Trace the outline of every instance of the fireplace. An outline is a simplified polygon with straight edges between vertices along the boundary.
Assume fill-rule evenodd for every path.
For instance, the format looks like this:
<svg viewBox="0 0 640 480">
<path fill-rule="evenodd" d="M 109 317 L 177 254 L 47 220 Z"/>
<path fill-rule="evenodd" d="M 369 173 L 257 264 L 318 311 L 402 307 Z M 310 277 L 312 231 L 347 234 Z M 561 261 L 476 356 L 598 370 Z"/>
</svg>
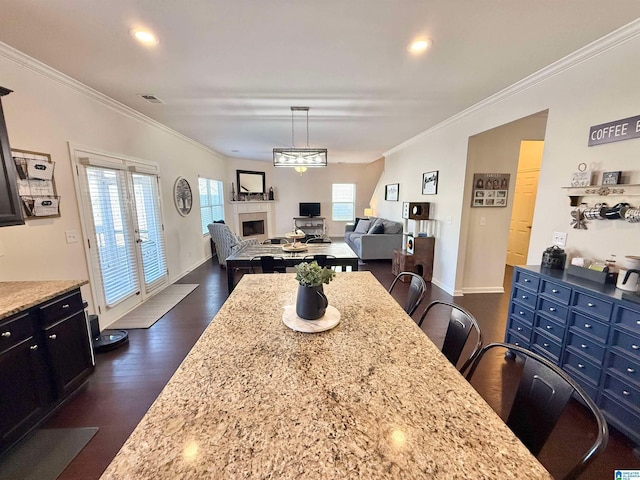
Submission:
<svg viewBox="0 0 640 480">
<path fill-rule="evenodd" d="M 242 237 L 250 237 L 260 235 L 264 235 L 265 231 L 264 224 L 265 224 L 264 220 L 251 220 L 247 221 L 242 221 Z"/>
<path fill-rule="evenodd" d="M 238 213 L 239 232 L 243 238 L 255 238 L 262 242 L 268 238 L 268 217 L 266 212 L 253 212 L 249 213 Z"/>
</svg>

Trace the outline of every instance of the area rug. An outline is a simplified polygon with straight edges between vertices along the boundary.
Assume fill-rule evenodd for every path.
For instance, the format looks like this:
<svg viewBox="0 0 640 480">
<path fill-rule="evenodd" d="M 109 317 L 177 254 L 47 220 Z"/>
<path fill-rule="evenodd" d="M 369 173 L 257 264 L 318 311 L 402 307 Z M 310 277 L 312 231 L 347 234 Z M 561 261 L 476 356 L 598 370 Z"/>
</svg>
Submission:
<svg viewBox="0 0 640 480">
<path fill-rule="evenodd" d="M 149 328 L 195 289 L 200 284 L 172 284 L 159 293 L 118 320 L 109 326 L 109 329 L 126 329 Z"/>
<path fill-rule="evenodd" d="M 98 427 L 88 427 L 86 428 L 54 429 L 38 429 L 14 447 L 0 460 L 0 480 L 55 480 L 98 431 Z"/>
</svg>

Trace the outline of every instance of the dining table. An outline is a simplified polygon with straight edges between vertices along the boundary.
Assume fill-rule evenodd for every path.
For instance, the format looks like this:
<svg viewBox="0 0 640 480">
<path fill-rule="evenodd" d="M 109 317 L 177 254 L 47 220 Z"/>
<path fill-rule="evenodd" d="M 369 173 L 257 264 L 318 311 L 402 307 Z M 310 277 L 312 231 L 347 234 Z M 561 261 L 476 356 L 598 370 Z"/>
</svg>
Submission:
<svg viewBox="0 0 640 480">
<path fill-rule="evenodd" d="M 304 333 L 289 328 L 283 321 L 283 312 L 295 304 L 298 285 L 294 274 L 245 274 L 101 477 L 105 479 L 333 479 L 352 478 L 375 479 L 549 479 L 553 478 L 369 271 L 340 272 L 323 288 L 330 305 L 339 312 L 339 322 L 331 329 L 317 333 Z"/>
</svg>

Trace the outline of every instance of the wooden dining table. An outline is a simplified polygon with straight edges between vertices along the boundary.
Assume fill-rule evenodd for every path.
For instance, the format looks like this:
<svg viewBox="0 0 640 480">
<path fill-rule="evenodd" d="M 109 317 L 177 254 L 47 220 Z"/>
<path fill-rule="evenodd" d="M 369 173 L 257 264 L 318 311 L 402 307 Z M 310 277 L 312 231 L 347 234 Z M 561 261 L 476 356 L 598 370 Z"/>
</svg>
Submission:
<svg viewBox="0 0 640 480">
<path fill-rule="evenodd" d="M 326 479 L 358 478 L 369 479 L 552 479 L 547 472 L 421 330 L 369 271 L 337 273 L 333 281 L 323 287 L 330 303 L 340 314 L 340 322 L 333 329 L 318 333 L 303 333 L 289 329 L 282 321 L 285 306 L 294 304 L 298 285 L 293 274 L 257 274 L 244 276 L 104 473 L 102 479 L 214 479 L 221 478 Z"/>
</svg>

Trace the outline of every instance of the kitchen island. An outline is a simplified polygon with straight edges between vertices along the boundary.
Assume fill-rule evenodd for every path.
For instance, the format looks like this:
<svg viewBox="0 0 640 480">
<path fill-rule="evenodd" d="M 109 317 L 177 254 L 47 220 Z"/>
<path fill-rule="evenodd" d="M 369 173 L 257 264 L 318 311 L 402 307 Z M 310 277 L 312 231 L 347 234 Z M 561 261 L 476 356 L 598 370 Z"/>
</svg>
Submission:
<svg viewBox="0 0 640 480">
<path fill-rule="evenodd" d="M 245 275 L 102 476 L 107 479 L 303 478 L 307 479 L 364 478 L 424 479 L 429 478 L 507 478 L 552 479 L 548 473 L 369 272 L 340 273 L 324 289 L 329 301 L 341 314 L 341 322 L 332 330 L 314 334 L 298 333 L 282 323 L 283 306 L 295 303 L 297 284 L 293 274 Z"/>
</svg>

